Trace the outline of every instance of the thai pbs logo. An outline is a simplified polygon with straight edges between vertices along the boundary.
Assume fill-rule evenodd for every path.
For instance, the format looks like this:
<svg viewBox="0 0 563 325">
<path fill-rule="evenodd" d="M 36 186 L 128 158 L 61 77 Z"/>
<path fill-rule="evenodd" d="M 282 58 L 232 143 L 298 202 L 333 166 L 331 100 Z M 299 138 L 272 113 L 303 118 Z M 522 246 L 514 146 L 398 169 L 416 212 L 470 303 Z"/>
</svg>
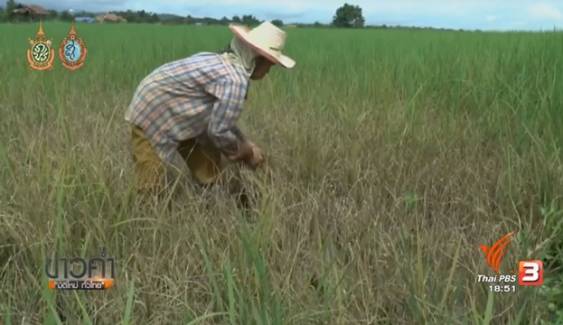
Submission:
<svg viewBox="0 0 563 325">
<path fill-rule="evenodd" d="M 489 283 L 489 290 L 493 292 L 515 292 L 516 288 L 516 280 L 518 280 L 518 285 L 523 286 L 541 286 L 543 283 L 543 264 L 541 260 L 522 260 L 518 262 L 518 274 L 501 274 L 500 270 L 500 266 L 505 255 L 507 246 L 510 244 L 514 232 L 510 232 L 499 239 L 491 246 L 479 245 L 485 256 L 486 261 L 489 266 L 496 274 L 490 275 L 478 274 L 477 282 Z"/>
<path fill-rule="evenodd" d="M 49 279 L 48 286 L 50 289 L 71 290 L 102 290 L 110 288 L 114 286 L 115 272 L 115 261 L 113 257 L 108 257 L 104 248 L 99 256 L 87 259 L 79 257 L 74 257 L 70 258 L 66 257 L 50 259 L 48 257 L 45 264 L 45 273 Z"/>
</svg>

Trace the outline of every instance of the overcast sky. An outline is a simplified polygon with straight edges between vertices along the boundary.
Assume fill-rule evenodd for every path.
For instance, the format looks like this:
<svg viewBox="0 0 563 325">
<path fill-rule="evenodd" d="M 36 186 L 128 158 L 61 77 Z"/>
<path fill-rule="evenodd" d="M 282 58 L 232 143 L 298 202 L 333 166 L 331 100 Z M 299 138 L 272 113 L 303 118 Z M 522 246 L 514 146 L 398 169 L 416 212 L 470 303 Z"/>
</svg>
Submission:
<svg viewBox="0 0 563 325">
<path fill-rule="evenodd" d="M 450 0 L 359 0 L 347 2 L 362 7 L 364 16 L 368 24 L 376 24 L 399 25 L 492 30 L 505 30 L 509 29 L 526 30 L 550 30 L 554 28 L 563 28 L 563 0 Z M 198 17 L 206 16 L 220 18 L 224 16 L 232 17 L 233 15 L 252 14 L 261 19 L 281 19 L 285 22 L 310 22 L 319 21 L 325 23 L 330 22 L 335 10 L 346 1 L 332 0 L 216 0 L 212 1 L 192 0 L 186 1 L 170 0 L 31 0 L 30 3 L 41 5 L 49 9 L 67 9 L 97 11 L 124 10 L 129 9 L 150 11 L 160 13 L 172 13 L 184 16 L 189 14 Z"/>
</svg>

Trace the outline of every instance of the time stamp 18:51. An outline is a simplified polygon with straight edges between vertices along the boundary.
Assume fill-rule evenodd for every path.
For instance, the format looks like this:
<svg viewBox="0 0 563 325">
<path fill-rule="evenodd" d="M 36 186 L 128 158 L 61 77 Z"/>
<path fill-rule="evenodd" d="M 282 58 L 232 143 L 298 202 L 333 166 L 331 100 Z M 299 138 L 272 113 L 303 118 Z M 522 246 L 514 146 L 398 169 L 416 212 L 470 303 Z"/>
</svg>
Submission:
<svg viewBox="0 0 563 325">
<path fill-rule="evenodd" d="M 489 285 L 489 289 L 491 292 L 498 293 L 511 293 L 516 291 L 516 285 Z"/>
</svg>

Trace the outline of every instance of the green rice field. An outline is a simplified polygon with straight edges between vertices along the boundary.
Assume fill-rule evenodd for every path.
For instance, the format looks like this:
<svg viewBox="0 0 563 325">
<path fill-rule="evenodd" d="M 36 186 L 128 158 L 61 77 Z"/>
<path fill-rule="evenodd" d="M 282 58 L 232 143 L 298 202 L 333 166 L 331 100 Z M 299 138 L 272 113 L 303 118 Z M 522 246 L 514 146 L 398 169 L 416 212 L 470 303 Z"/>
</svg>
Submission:
<svg viewBox="0 0 563 325">
<path fill-rule="evenodd" d="M 74 73 L 63 68 L 57 56 L 53 71 L 39 72 L 28 69 L 25 52 L 38 24 L 0 24 L 0 324 L 563 324 L 563 32 L 471 32 L 403 29 L 374 29 L 286 28 L 289 40 L 284 51 L 298 62 L 292 71 L 275 67 L 263 81 L 253 81 L 239 126 L 266 152 L 267 166 L 254 173 L 231 165 L 227 173 L 244 185 L 252 200 L 251 208 L 241 208 L 227 189 L 220 186 L 204 192 L 188 188 L 159 199 L 138 196 L 134 188 L 133 163 L 130 150 L 130 128 L 122 117 L 138 83 L 157 66 L 198 52 L 223 50 L 232 36 L 226 26 L 107 24 L 77 25 L 77 31 L 89 47 L 85 66 Z M 98 256 L 102 247 L 116 260 L 115 287 L 102 291 L 65 291 L 48 289 L 44 265 L 50 256 Z M 535 288 L 508 282 L 509 292 L 494 292 L 494 284 L 478 282 L 478 275 L 496 275 L 488 266 L 479 245 L 490 246 L 508 232 L 515 232 L 500 267 L 501 274 L 518 274 L 518 260 L 543 260 L 544 284 Z M 58 22 L 45 22 L 44 29 L 57 48 L 71 26 Z"/>
</svg>

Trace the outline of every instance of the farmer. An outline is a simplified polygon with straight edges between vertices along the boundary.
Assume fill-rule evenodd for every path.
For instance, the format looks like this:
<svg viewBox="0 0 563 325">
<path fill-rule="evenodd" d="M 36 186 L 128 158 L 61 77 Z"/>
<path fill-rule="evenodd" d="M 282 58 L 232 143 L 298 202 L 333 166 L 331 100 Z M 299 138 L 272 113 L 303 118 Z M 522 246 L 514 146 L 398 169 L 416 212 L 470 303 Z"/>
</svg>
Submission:
<svg viewBox="0 0 563 325">
<path fill-rule="evenodd" d="M 261 149 L 245 137 L 236 124 L 241 113 L 249 84 L 249 79 L 260 80 L 268 73 L 271 65 L 278 64 L 286 68 L 292 68 L 296 62 L 282 54 L 286 33 L 269 22 L 265 22 L 251 30 L 243 26 L 232 25 L 228 27 L 235 34 L 227 50 L 221 53 L 202 52 L 187 58 L 165 64 L 148 75 L 139 85 L 127 110 L 125 118 L 132 126 L 132 148 L 138 191 L 143 192 L 159 192 L 170 176 L 174 178 L 190 173 L 199 184 L 208 185 L 219 181 L 224 161 L 240 162 L 254 169 L 261 165 L 264 159 Z"/>
</svg>

